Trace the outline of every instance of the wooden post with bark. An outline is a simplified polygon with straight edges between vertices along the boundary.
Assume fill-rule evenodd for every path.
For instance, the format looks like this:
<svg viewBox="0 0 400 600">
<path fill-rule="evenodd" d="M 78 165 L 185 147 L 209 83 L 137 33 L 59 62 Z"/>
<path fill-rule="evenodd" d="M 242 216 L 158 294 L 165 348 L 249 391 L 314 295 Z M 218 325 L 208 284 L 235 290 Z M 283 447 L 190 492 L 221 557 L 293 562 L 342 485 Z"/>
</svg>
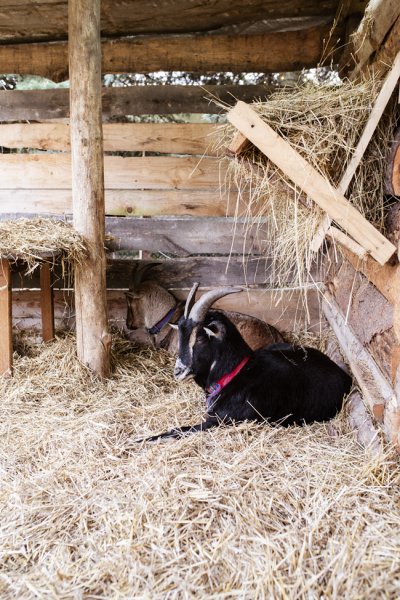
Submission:
<svg viewBox="0 0 400 600">
<path fill-rule="evenodd" d="M 11 269 L 9 260 L 0 258 L 0 376 L 9 377 L 12 375 L 13 354 L 12 341 L 12 310 L 11 305 L 12 301 L 11 286 Z"/>
<path fill-rule="evenodd" d="M 100 6 L 100 0 L 69 0 L 69 57 L 70 79 L 70 125 L 71 131 L 73 210 L 74 226 L 86 239 L 89 249 L 89 256 L 85 263 L 77 266 L 75 276 L 75 297 L 77 344 L 79 358 L 90 368 L 102 378 L 109 375 L 111 339 L 107 326 L 106 287 L 105 269 L 106 263 L 104 244 L 105 229 L 104 179 L 101 92 Z"/>
</svg>

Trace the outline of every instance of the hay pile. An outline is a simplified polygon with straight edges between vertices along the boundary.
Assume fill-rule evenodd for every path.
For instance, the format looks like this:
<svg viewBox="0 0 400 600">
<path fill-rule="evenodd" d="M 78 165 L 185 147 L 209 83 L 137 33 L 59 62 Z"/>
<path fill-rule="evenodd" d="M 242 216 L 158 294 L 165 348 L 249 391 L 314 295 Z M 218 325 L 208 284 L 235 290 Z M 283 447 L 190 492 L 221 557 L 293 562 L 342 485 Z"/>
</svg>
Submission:
<svg viewBox="0 0 400 600">
<path fill-rule="evenodd" d="M 203 403 L 195 384 L 175 384 L 172 375 L 173 359 L 164 352 L 135 346 L 123 339 L 113 340 L 113 377 L 105 384 L 99 383 L 76 359 L 72 335 L 45 346 L 25 346 L 26 356 L 15 358 L 15 378 L 0 383 L 1 410 L 0 499 L 0 595 L 3 600 L 25 599 L 138 598 L 157 600 L 188 598 L 243 599 L 392 598 L 400 596 L 400 558 L 399 461 L 389 447 L 381 459 L 370 459 L 352 438 L 341 415 L 332 422 L 341 435 L 333 440 L 323 424 L 291 429 L 247 424 L 196 435 L 174 443 L 137 446 L 131 440 L 181 424 L 197 423 L 202 415 Z"/>
<path fill-rule="evenodd" d="M 20 259 L 26 261 L 32 270 L 38 263 L 43 255 L 57 253 L 61 251 L 63 260 L 72 263 L 76 262 L 81 263 L 88 254 L 86 243 L 82 237 L 68 222 L 40 217 L 32 219 L 22 218 L 15 220 L 0 221 L 0 255 L 9 256 L 16 260 Z"/>
<path fill-rule="evenodd" d="M 340 86 L 324 85 L 309 85 L 299 88 L 292 93 L 277 91 L 265 102 L 254 102 L 251 106 L 257 113 L 333 185 L 337 187 L 361 135 L 373 104 L 381 88 L 382 82 L 372 80 L 356 84 L 348 82 Z M 249 192 L 250 198 L 247 209 L 247 216 L 266 216 L 269 237 L 273 242 L 274 269 L 284 282 L 289 271 L 296 265 L 299 285 L 304 281 L 305 275 L 314 258 L 310 245 L 325 213 L 298 188 L 272 163 L 258 149 L 251 145 L 241 156 L 245 161 L 229 160 L 227 188 L 231 189 L 235 186 L 242 192 Z M 396 125 L 396 103 L 392 102 L 388 107 L 376 130 L 350 186 L 346 196 L 374 226 L 384 233 L 385 201 L 383 191 L 383 178 L 386 166 L 385 159 Z M 229 123 L 223 130 L 221 145 L 229 146 L 236 131 Z M 253 163 L 257 166 L 251 170 L 244 166 Z"/>
</svg>

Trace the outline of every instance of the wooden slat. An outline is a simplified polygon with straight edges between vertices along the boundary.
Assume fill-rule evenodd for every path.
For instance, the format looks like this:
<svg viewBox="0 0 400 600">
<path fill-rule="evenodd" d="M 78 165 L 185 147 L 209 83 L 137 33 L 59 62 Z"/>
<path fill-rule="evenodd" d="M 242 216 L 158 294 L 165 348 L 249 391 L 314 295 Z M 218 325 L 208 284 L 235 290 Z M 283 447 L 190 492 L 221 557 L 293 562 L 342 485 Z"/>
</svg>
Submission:
<svg viewBox="0 0 400 600">
<path fill-rule="evenodd" d="M 290 330 L 297 326 L 307 327 L 314 331 L 319 331 L 322 317 L 319 306 L 319 298 L 317 290 L 311 289 L 308 294 L 308 311 L 304 308 L 300 293 L 296 291 L 283 291 L 278 298 L 275 293 L 269 290 L 263 291 L 251 291 L 247 294 L 237 294 L 223 298 L 215 306 L 219 308 L 241 312 L 260 318 L 275 326 L 281 331 Z M 40 292 L 31 290 L 13 292 L 13 324 L 22 327 L 27 327 L 35 325 L 39 330 L 41 326 L 40 315 Z M 74 327 L 74 318 L 68 317 L 74 315 L 73 300 L 73 294 L 56 290 L 54 294 L 54 302 L 56 326 Z M 108 290 L 107 295 L 107 309 L 110 322 L 119 327 L 125 328 L 126 312 L 127 314 L 126 299 L 122 290 Z M 175 290 L 175 294 L 180 300 L 187 298 L 188 290 Z M 205 293 L 206 290 L 200 290 L 200 294 Z"/>
<path fill-rule="evenodd" d="M 166 215 L 207 217 L 242 216 L 247 215 L 248 199 L 248 193 L 240 194 L 235 191 L 224 192 L 219 190 L 212 191 L 206 190 L 112 190 L 105 190 L 105 209 L 107 215 L 124 216 L 139 216 Z M 41 214 L 68 215 L 72 214 L 72 191 L 59 189 L 12 189 L 0 190 L 0 205 L 3 212 L 10 213 L 15 210 L 22 214 Z M 255 214 L 260 214 L 253 202 L 252 209 Z"/>
<path fill-rule="evenodd" d="M 188 123 L 135 123 L 117 124 L 103 124 L 104 151 L 147 151 L 174 154 L 188 154 L 213 156 L 217 155 L 217 136 L 218 130 L 214 124 Z M 70 152 L 70 126 L 63 124 L 27 124 L 17 123 L 0 125 L 0 145 L 9 148 L 34 148 L 42 150 L 55 150 Z"/>
<path fill-rule="evenodd" d="M 169 219 L 150 219 L 106 217 L 106 234 L 115 237 L 115 242 L 106 242 L 109 248 L 115 250 L 143 250 L 167 252 L 183 257 L 192 254 L 205 253 L 209 254 L 220 253 L 247 253 L 264 254 L 270 252 L 268 237 L 264 223 L 253 224 L 239 223 L 235 226 L 233 220 L 222 219 L 217 221 L 201 220 Z"/>
<path fill-rule="evenodd" d="M 338 58 L 342 49 L 334 48 L 342 31 L 335 29 L 332 33 L 330 25 L 296 31 L 272 32 L 258 34 L 170 37 L 148 37 L 144 39 L 130 38 L 103 41 L 101 45 L 102 60 L 101 73 L 145 73 L 161 71 L 210 72 L 268 72 L 294 71 L 317 66 L 324 52 L 328 55 L 333 51 L 333 59 Z M 30 44 L 30 51 L 26 52 L 26 44 L 0 46 L 0 61 L 2 72 L 37 75 L 56 81 L 68 80 L 68 43 L 48 44 Z"/>
<path fill-rule="evenodd" d="M 151 279 L 168 288 L 191 288 L 195 281 L 200 281 L 203 287 L 230 286 L 240 285 L 260 286 L 266 284 L 278 285 L 279 281 L 273 267 L 273 260 L 260 257 L 248 257 L 243 261 L 242 257 L 233 256 L 229 257 L 197 257 L 182 259 L 160 260 L 147 260 L 151 263 L 158 262 L 159 266 L 151 271 Z M 138 260 L 118 259 L 108 259 L 106 275 L 108 289 L 128 289 L 133 267 L 137 264 Z M 30 274 L 25 276 L 23 272 L 13 273 L 12 278 L 12 289 L 40 288 L 40 281 L 36 269 Z M 71 281 L 63 278 L 62 267 L 56 264 L 54 268 L 54 277 L 53 290 L 71 287 Z M 314 268 L 311 281 L 322 281 L 324 274 Z M 286 283 L 296 282 L 296 273 L 294 268 L 286 279 Z M 146 264 L 143 260 L 140 264 Z"/>
<path fill-rule="evenodd" d="M 102 111 L 103 117 L 115 117 L 129 115 L 137 116 L 142 115 L 188 113 L 199 113 L 220 114 L 222 108 L 209 100 L 216 98 L 226 105 L 233 106 L 238 99 L 247 102 L 260 98 L 264 99 L 271 93 L 272 89 L 263 85 L 213 85 L 209 86 L 189 85 L 155 85 L 141 86 L 102 88 Z M 63 118 L 68 118 L 70 114 L 69 97 L 69 89 L 56 88 L 43 90 L 16 90 L 8 91 L 0 90 L 0 120 L 4 121 L 21 120 L 33 120 Z"/>
<path fill-rule="evenodd" d="M 133 157 L 105 156 L 104 160 L 105 178 L 105 189 L 219 189 L 225 177 L 226 167 L 221 165 L 218 160 L 213 158 L 181 157 Z M 0 189 L 9 189 L 17 186 L 24 189 L 71 189 L 71 156 L 67 154 L 45 154 L 41 155 L 21 154 L 2 154 L 0 158 Z"/>
<path fill-rule="evenodd" d="M 11 270 L 9 260 L 0 258 L 0 376 L 9 377 L 12 373 L 13 356 L 12 339 L 11 306 L 12 302 L 11 289 Z"/>
<path fill-rule="evenodd" d="M 238 102 L 234 109 L 228 113 L 228 120 L 255 145 L 263 152 L 297 185 L 306 193 L 360 244 L 381 264 L 385 263 L 397 249 L 360 214 L 358 210 L 330 185 L 328 181 L 320 174 L 293 148 L 266 123 L 248 106 L 242 102 Z"/>
<path fill-rule="evenodd" d="M 48 342 L 54 338 L 54 306 L 52 284 L 52 277 L 51 264 L 46 262 L 40 265 L 40 278 L 41 300 L 42 330 L 43 342 Z"/>
<path fill-rule="evenodd" d="M 400 53 L 399 53 L 391 71 L 385 81 L 372 109 L 368 120 L 365 126 L 361 137 L 351 159 L 348 164 L 337 189 L 341 196 L 345 194 L 358 167 L 385 109 L 400 76 Z M 327 215 L 316 233 L 312 244 L 312 248 L 314 252 L 318 251 L 329 228 L 331 223 L 331 217 Z M 351 250 L 349 243 L 347 245 Z"/>
</svg>

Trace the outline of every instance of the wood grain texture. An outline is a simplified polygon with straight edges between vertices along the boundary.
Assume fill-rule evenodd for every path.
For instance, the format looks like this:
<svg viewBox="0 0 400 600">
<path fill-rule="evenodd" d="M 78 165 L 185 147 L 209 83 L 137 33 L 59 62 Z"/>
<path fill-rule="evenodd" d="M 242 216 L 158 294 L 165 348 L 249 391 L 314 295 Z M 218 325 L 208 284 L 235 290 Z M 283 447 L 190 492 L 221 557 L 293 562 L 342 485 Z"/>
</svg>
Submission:
<svg viewBox="0 0 400 600">
<path fill-rule="evenodd" d="M 151 279 L 168 289 L 191 288 L 195 281 L 200 281 L 202 286 L 208 288 L 220 286 L 261 286 L 265 284 L 278 285 L 278 278 L 274 270 L 272 259 L 267 259 L 260 257 L 248 257 L 244 261 L 242 257 L 233 256 L 229 257 L 196 257 L 183 259 L 157 260 L 148 259 L 149 264 L 156 262 L 160 265 L 151 271 Z M 129 286 L 132 270 L 138 261 L 123 259 L 108 259 L 107 264 L 106 277 L 108 289 L 129 289 Z M 12 289 L 27 289 L 40 287 L 40 280 L 36 269 L 30 274 L 26 276 L 23 272 L 13 273 L 12 278 Z M 54 268 L 54 278 L 53 289 L 71 288 L 71 282 L 63 276 L 61 265 L 56 264 Z M 320 282 L 322 278 L 322 273 L 316 269 L 311 270 L 312 281 Z M 296 273 L 294 269 L 285 282 L 290 283 L 296 281 Z M 141 261 L 141 265 L 147 263 Z"/>
<path fill-rule="evenodd" d="M 394 61 L 396 56 L 400 51 L 400 17 L 398 17 L 383 43 L 377 51 L 370 69 L 376 73 L 379 73 L 381 76 L 389 70 Z"/>
<path fill-rule="evenodd" d="M 181 216 L 216 217 L 230 217 L 246 215 L 248 204 L 248 193 L 240 194 L 235 191 L 224 192 L 216 190 L 111 190 L 105 190 L 105 211 L 107 215 L 130 216 L 172 215 Z M 72 190 L 52 189 L 0 189 L 0 204 L 3 212 L 8 213 L 17 210 L 21 215 L 36 214 L 72 215 Z M 253 203 L 252 208 L 257 215 L 256 207 Z"/>
<path fill-rule="evenodd" d="M 336 29 L 331 35 L 331 24 L 298 31 L 273 32 L 257 34 L 139 38 L 130 38 L 102 41 L 101 46 L 102 59 L 101 73 L 146 73 L 159 71 L 212 72 L 277 72 L 294 71 L 317 66 L 323 53 L 332 53 L 333 60 L 342 53 L 335 46 L 342 32 Z M 64 43 L 54 44 L 32 43 L 28 54 L 25 44 L 0 46 L 0 62 L 3 72 L 37 75 L 56 81 L 68 80 L 68 45 Z"/>
<path fill-rule="evenodd" d="M 273 89 L 263 85 L 212 85 L 208 86 L 188 85 L 165 86 L 161 85 L 141 86 L 102 88 L 102 113 L 104 118 L 131 115 L 190 113 L 199 113 L 218 114 L 222 112 L 222 108 L 210 100 L 215 97 L 228 106 L 233 106 L 238 99 L 250 103 L 253 99 L 266 99 Z M 0 90 L 0 117 L 2 121 L 65 118 L 70 117 L 69 94 L 69 89 L 59 89 L 41 90 L 16 90 L 8 91 Z"/>
<path fill-rule="evenodd" d="M 69 43 L 71 122 L 71 154 L 74 227 L 88 243 L 89 253 L 84 262 L 75 266 L 75 296 L 77 351 L 79 359 L 102 379 L 108 377 L 110 369 L 111 336 L 108 332 L 105 271 L 106 263 L 104 245 L 105 231 L 104 176 L 101 95 L 100 4 L 100 0 L 70 0 L 68 5 L 69 9 Z M 63 155 L 52 155 L 57 158 Z"/>
<path fill-rule="evenodd" d="M 387 163 L 385 177 L 385 193 L 400 196 L 400 128 L 395 133 L 387 159 Z"/>
<path fill-rule="evenodd" d="M 215 124 L 187 123 L 117 123 L 113 124 L 103 124 L 103 145 L 104 151 L 147 151 L 174 154 L 187 154 L 213 156 L 217 156 L 218 130 Z M 65 152 L 71 152 L 70 135 L 70 126 L 63 124 L 28 124 L 17 123 L 0 125 L 0 145 L 9 148 L 33 148 L 41 150 L 57 150 Z"/>
<path fill-rule="evenodd" d="M 54 304 L 53 297 L 51 264 L 46 262 L 40 265 L 40 279 L 41 301 L 42 327 L 42 334 L 44 343 L 48 342 L 54 338 Z"/>
<path fill-rule="evenodd" d="M 263 320 L 276 327 L 280 331 L 290 330 L 297 326 L 306 327 L 313 331 L 319 331 L 323 318 L 320 311 L 318 293 L 311 289 L 307 295 L 308 307 L 308 312 L 305 308 L 301 296 L 297 290 L 287 290 L 282 292 L 260 291 L 259 290 L 241 294 L 235 294 L 220 300 L 215 306 L 222 309 L 245 313 Z M 21 327 L 36 325 L 40 330 L 40 291 L 26 290 L 13 292 L 13 323 Z M 55 321 L 57 326 L 74 327 L 74 295 L 63 290 L 55 290 L 54 295 Z M 107 310 L 110 323 L 126 330 L 125 323 L 127 310 L 125 297 L 122 290 L 107 290 Z M 189 290 L 177 290 L 173 293 L 180 299 L 186 299 Z M 201 289 L 200 295 L 208 290 Z"/>
<path fill-rule="evenodd" d="M 377 229 L 362 216 L 357 209 L 346 200 L 340 193 L 333 189 L 327 180 L 320 174 L 293 148 L 266 123 L 248 106 L 244 102 L 239 102 L 228 114 L 228 120 L 271 160 L 297 185 L 306 193 L 360 244 L 381 264 L 385 263 L 392 255 L 396 249 Z"/>
<path fill-rule="evenodd" d="M 101 4 L 101 33 L 103 37 L 115 37 L 123 35 L 182 33 L 213 30 L 224 26 L 244 23 L 265 19 L 267 15 L 269 19 L 289 18 L 294 15 L 299 16 L 331 15 L 333 20 L 337 3 L 333 0 L 289 0 L 279 3 L 274 0 L 249 0 L 244 3 L 239 0 L 216 0 L 211 3 L 200 0 L 180 0 L 172 3 L 167 0 L 156 0 L 150 3 L 145 0 L 125 0 L 121 3 L 110 0 L 103 0 Z M 31 0 L 3 0 L 2 5 L 2 13 L 7 17 L 0 20 L 0 42 L 9 44 L 21 42 L 66 40 L 68 33 L 67 0 L 37 0 L 33 6 Z"/>
<path fill-rule="evenodd" d="M 107 247 L 112 250 L 143 250 L 168 252 L 183 257 L 192 254 L 237 253 L 270 255 L 271 250 L 268 236 L 263 223 L 250 224 L 246 223 L 239 223 L 235 226 L 233 221 L 222 219 L 217 221 L 176 219 L 151 219 L 106 217 L 106 233 L 114 238 L 114 242 L 107 242 Z"/>
<path fill-rule="evenodd" d="M 213 158 L 183 157 L 135 157 L 105 156 L 104 161 L 104 185 L 106 189 L 211 189 L 218 190 L 225 178 L 226 166 L 220 164 L 218 160 Z M 9 189 L 15 187 L 18 181 L 18 187 L 24 189 L 72 189 L 71 154 L 2 154 L 0 158 L 0 189 Z"/>
<path fill-rule="evenodd" d="M 12 335 L 12 323 L 11 319 L 12 311 L 11 272 L 10 263 L 7 259 L 0 259 L 0 377 L 10 377 L 12 374 L 13 358 Z"/>
</svg>

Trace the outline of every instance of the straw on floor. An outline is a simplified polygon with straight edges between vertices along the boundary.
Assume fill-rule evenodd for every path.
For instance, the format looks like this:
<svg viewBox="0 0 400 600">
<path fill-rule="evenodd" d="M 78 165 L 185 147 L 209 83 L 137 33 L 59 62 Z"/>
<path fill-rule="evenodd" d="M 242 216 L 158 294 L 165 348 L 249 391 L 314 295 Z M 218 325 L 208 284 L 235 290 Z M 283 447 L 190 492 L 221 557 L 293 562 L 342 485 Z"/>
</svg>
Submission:
<svg viewBox="0 0 400 600">
<path fill-rule="evenodd" d="M 135 445 L 135 439 L 179 425 L 199 422 L 203 413 L 203 399 L 194 384 L 177 384 L 172 377 L 173 359 L 163 351 L 140 347 L 122 338 L 115 338 L 112 355 L 113 375 L 105 384 L 98 382 L 77 360 L 73 335 L 67 335 L 46 346 L 32 345 L 22 336 L 17 346 L 25 355 L 15 357 L 15 378 L 0 382 L 0 480 L 0 595 L 2 599 L 186 599 L 317 599 L 394 598 L 400 596 L 400 520 L 399 497 L 400 471 L 398 458 L 389 446 L 379 459 L 372 459 L 358 446 L 341 415 L 332 422 L 340 437 L 329 437 L 326 424 L 286 429 L 267 425 L 243 424 L 233 428 L 222 428 L 167 444 Z"/>
</svg>

